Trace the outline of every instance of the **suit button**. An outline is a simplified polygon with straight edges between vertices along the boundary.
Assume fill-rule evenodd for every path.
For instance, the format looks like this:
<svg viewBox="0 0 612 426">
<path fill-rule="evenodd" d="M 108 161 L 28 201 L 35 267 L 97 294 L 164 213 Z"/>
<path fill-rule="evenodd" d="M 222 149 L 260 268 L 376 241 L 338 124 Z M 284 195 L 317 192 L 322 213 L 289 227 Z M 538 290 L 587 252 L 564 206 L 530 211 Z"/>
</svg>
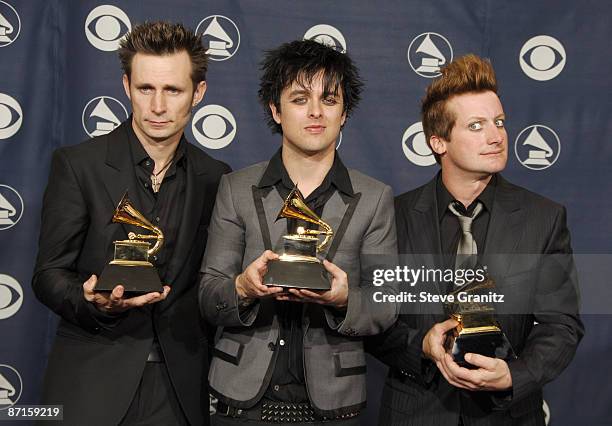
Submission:
<svg viewBox="0 0 612 426">
<path fill-rule="evenodd" d="M 274 385 L 273 390 L 274 388 L 274 391 L 278 392 L 280 388 L 279 385 Z"/>
</svg>

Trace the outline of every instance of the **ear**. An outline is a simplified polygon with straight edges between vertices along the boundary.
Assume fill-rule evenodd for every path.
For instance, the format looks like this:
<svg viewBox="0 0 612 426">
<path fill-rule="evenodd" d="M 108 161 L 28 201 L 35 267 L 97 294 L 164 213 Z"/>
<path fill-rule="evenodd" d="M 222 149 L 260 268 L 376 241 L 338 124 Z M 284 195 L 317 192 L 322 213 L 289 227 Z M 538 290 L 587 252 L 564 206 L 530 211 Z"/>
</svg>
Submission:
<svg viewBox="0 0 612 426">
<path fill-rule="evenodd" d="M 345 123 L 346 119 L 346 112 L 347 111 L 343 112 L 341 119 L 341 127 L 343 127 Z"/>
<path fill-rule="evenodd" d="M 127 97 L 127 98 L 131 100 L 130 89 L 130 84 L 128 76 L 125 74 L 124 73 L 122 80 L 123 85 L 125 93 Z"/>
<path fill-rule="evenodd" d="M 206 81 L 200 81 L 197 85 L 194 94 L 192 103 L 192 107 L 194 107 L 200 103 L 203 98 L 206 91 L 207 87 Z"/>
<path fill-rule="evenodd" d="M 280 110 L 278 110 L 274 104 L 274 103 L 270 102 L 269 105 L 270 111 L 271 109 L 272 116 L 275 122 L 280 125 L 281 123 L 281 115 Z"/>
<path fill-rule="evenodd" d="M 437 136 L 433 135 L 430 138 L 429 142 L 430 148 L 431 146 L 432 151 L 439 155 L 443 155 L 446 151 L 447 150 L 446 145 L 447 142 L 443 139 Z"/>
</svg>

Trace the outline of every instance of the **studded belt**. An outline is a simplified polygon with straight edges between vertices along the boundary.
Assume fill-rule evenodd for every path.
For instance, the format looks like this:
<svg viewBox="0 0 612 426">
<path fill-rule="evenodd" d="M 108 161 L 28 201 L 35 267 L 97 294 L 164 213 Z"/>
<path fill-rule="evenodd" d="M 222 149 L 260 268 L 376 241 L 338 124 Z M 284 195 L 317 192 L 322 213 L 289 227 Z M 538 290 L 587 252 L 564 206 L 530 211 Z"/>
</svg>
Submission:
<svg viewBox="0 0 612 426">
<path fill-rule="evenodd" d="M 264 399 L 256 406 L 250 409 L 240 409 L 226 405 L 219 400 L 217 404 L 217 414 L 228 417 L 239 418 L 272 423 L 302 423 L 328 421 L 344 419 L 348 419 L 359 415 L 359 411 L 349 413 L 335 417 L 323 417 L 316 414 L 313 409 L 310 403 L 291 403 L 271 401 Z"/>
</svg>

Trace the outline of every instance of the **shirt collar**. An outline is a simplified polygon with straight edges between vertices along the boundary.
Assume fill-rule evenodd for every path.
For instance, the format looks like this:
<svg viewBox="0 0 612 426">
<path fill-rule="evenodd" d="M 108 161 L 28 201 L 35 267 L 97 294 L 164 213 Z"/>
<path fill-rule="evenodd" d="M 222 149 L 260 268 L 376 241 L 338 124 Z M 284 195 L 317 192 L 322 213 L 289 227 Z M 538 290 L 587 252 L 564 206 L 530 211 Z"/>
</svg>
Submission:
<svg viewBox="0 0 612 426">
<path fill-rule="evenodd" d="M 441 173 L 439 173 L 437 177 L 436 186 L 436 194 L 438 206 L 438 219 L 441 221 L 450 203 L 454 201 L 458 202 L 447 189 L 444 184 L 441 177 Z M 469 212 L 473 211 L 476 201 L 480 201 L 488 212 L 491 212 L 495 196 L 495 191 L 497 184 L 497 174 L 494 174 L 484 189 L 468 208 Z M 460 212 L 465 209 L 459 208 Z M 461 203 L 459 203 L 461 207 L 463 207 Z"/>
<path fill-rule="evenodd" d="M 295 185 L 291 180 L 282 161 L 282 148 L 280 148 L 270 160 L 266 169 L 259 182 L 258 187 L 262 188 L 275 185 L 279 182 L 282 182 L 284 186 L 290 189 Z M 328 172 L 321 186 L 332 184 L 340 191 L 353 197 L 354 193 L 348 170 L 342 162 L 337 152 L 335 152 L 334 159 L 332 166 Z"/>
<path fill-rule="evenodd" d="M 139 140 L 132 127 L 132 116 L 129 117 L 129 125 L 127 126 L 127 130 L 131 154 L 133 163 L 135 166 L 141 164 L 146 160 L 151 160 L 150 166 L 153 167 L 153 162 Z M 186 155 L 186 140 L 184 134 L 183 134 L 177 147 L 173 161 L 174 165 L 179 165 L 183 163 L 183 159 Z"/>
</svg>

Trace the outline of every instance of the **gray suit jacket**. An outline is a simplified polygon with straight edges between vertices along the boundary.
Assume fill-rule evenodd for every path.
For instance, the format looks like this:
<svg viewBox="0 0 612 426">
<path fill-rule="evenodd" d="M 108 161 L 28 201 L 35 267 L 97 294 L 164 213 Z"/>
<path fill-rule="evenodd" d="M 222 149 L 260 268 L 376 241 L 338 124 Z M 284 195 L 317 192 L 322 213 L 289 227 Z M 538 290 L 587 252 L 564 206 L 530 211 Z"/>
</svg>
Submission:
<svg viewBox="0 0 612 426">
<path fill-rule="evenodd" d="M 245 313 L 239 314 L 234 279 L 269 246 L 275 249 L 281 247 L 282 235 L 287 233 L 285 220 L 275 221 L 283 200 L 274 187 L 260 187 L 259 183 L 268 163 L 264 162 L 222 177 L 209 231 L 208 247 L 203 263 L 199 297 L 202 313 L 210 322 L 223 328 L 216 344 L 209 375 L 209 382 L 213 393 L 224 402 L 240 408 L 247 408 L 256 404 L 268 387 L 276 358 L 274 349 L 278 339 L 279 329 L 273 301 L 269 300 L 258 301 Z M 397 253 L 394 213 L 391 188 L 354 170 L 349 170 L 353 191 L 352 195 L 336 191 L 325 205 L 322 217 L 336 231 L 328 250 L 336 253 L 331 260 L 349 275 L 348 305 L 345 313 L 317 305 L 306 305 L 302 321 L 305 379 L 311 402 L 320 415 L 339 415 L 363 406 L 366 398 L 365 358 L 361 336 L 380 333 L 393 324 L 396 318 L 396 308 L 393 304 L 375 303 L 371 294 L 376 291 L 394 292 L 391 287 L 373 287 L 370 265 L 383 254 L 393 256 Z M 265 241 L 267 234 L 262 226 L 269 229 L 270 241 Z"/>
</svg>

